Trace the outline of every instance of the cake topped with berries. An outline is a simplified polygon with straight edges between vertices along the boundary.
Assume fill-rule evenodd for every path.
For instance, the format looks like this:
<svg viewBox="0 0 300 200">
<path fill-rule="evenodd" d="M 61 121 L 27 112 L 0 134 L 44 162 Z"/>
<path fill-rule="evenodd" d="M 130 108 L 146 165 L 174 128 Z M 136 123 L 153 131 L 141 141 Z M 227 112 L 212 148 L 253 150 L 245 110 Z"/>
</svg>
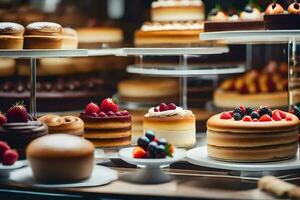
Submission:
<svg viewBox="0 0 300 200">
<path fill-rule="evenodd" d="M 0 113 L 0 140 L 5 141 L 12 148 L 17 150 L 21 158 L 25 158 L 25 150 L 28 144 L 33 140 L 37 138 L 48 134 L 48 128 L 46 124 L 36 120 L 28 114 L 27 110 L 24 105 L 18 103 L 13 106 L 7 111 L 5 115 Z"/>
<path fill-rule="evenodd" d="M 85 109 L 81 114 L 80 117 L 84 122 L 85 138 L 89 140 L 97 147 L 111 147 L 126 146 L 131 144 L 131 116 L 129 112 L 125 110 L 121 111 L 117 103 L 111 99 L 107 98 L 102 101 L 100 105 L 92 102 L 87 105 Z"/>
<path fill-rule="evenodd" d="M 256 109 L 249 107 L 239 106 L 232 111 L 224 112 L 216 115 L 210 118 L 207 123 L 207 135 L 208 153 L 210 157 L 220 160 L 243 162 L 261 162 L 288 159 L 295 156 L 298 148 L 298 132 L 299 120 L 295 115 L 277 109 L 272 111 L 269 107 L 263 106 Z"/>
<path fill-rule="evenodd" d="M 143 127 L 144 133 L 151 131 L 155 132 L 157 137 L 162 138 L 166 138 L 169 142 L 178 147 L 190 147 L 194 145 L 196 141 L 196 135 L 195 137 L 196 129 L 196 122 L 194 114 L 189 110 L 185 110 L 182 108 L 177 106 L 173 103 L 167 104 L 162 102 L 159 106 L 155 107 L 149 109 L 148 113 L 144 116 Z"/>
<path fill-rule="evenodd" d="M 256 70 L 252 70 L 245 73 L 245 74 L 238 77 L 228 79 L 222 82 L 219 87 L 214 93 L 214 103 L 217 107 L 222 108 L 227 108 L 232 109 L 237 105 L 241 104 L 247 107 L 257 107 L 261 105 L 267 104 L 272 107 L 277 107 L 282 108 L 288 106 L 287 97 L 287 90 L 288 84 L 287 75 L 287 65 L 284 63 L 269 62 L 269 63 L 264 69 L 260 71 Z"/>
</svg>

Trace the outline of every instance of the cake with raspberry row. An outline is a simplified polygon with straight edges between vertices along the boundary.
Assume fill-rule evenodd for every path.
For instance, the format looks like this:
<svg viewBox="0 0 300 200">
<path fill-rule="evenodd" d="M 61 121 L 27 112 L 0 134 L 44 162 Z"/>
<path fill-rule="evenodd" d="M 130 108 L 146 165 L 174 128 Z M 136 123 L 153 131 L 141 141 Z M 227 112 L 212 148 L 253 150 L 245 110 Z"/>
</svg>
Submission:
<svg viewBox="0 0 300 200">
<path fill-rule="evenodd" d="M 143 127 L 144 133 L 151 131 L 155 132 L 157 137 L 166 139 L 176 147 L 191 147 L 195 145 L 196 141 L 196 122 L 194 114 L 189 110 L 185 110 L 177 106 L 173 103 L 168 104 L 162 103 L 156 107 L 150 108 L 148 112 L 144 117 Z"/>
<path fill-rule="evenodd" d="M 237 162 L 262 162 L 282 160 L 291 158 L 296 156 L 298 148 L 298 132 L 299 120 L 295 115 L 279 110 L 272 110 L 267 107 L 262 107 L 255 109 L 248 107 L 240 106 L 231 111 L 218 114 L 210 118 L 207 123 L 207 148 L 209 157 L 217 160 Z"/>
<path fill-rule="evenodd" d="M 85 133 L 84 137 L 89 140 L 97 147 L 116 147 L 127 146 L 131 144 L 131 116 L 129 112 L 125 110 L 120 112 L 118 106 L 112 99 L 108 98 L 103 100 L 99 107 L 96 103 L 91 103 L 87 105 L 85 111 L 81 113 L 80 117 L 84 122 L 84 127 Z"/>
</svg>

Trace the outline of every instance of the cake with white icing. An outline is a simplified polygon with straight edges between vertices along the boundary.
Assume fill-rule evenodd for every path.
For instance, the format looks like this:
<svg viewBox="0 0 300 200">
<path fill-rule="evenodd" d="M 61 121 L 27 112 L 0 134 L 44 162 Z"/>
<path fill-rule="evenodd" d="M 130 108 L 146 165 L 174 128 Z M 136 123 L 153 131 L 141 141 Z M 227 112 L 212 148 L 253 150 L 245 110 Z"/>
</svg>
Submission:
<svg viewBox="0 0 300 200">
<path fill-rule="evenodd" d="M 144 132 L 148 131 L 152 131 L 156 133 L 157 137 L 167 139 L 169 142 L 178 147 L 192 147 L 196 142 L 196 122 L 194 114 L 189 110 L 184 110 L 183 108 L 179 107 L 172 103 L 170 104 L 161 103 L 158 107 L 154 107 L 149 109 L 148 113 L 144 117 L 144 121 L 143 128 Z"/>
</svg>

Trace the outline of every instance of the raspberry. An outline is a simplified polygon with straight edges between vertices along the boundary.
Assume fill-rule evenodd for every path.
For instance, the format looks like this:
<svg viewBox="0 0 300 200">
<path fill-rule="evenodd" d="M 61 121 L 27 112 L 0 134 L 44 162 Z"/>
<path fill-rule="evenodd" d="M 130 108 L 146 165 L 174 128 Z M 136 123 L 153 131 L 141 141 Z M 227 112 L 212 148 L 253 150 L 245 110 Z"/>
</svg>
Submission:
<svg viewBox="0 0 300 200">
<path fill-rule="evenodd" d="M 268 116 L 272 117 L 272 110 L 270 108 L 266 107 L 261 107 L 258 112 L 260 115 L 261 116 L 266 115 L 270 115 Z"/>
<path fill-rule="evenodd" d="M 259 119 L 260 117 L 259 113 L 255 111 L 253 111 L 250 116 L 251 116 L 252 119 Z"/>
<path fill-rule="evenodd" d="M 122 116 L 122 113 L 120 112 L 116 112 L 115 115 L 118 116 Z"/>
<path fill-rule="evenodd" d="M 112 111 L 110 111 L 108 112 L 107 113 L 108 116 L 113 116 L 114 114 L 114 112 Z"/>
<path fill-rule="evenodd" d="M 165 103 L 161 103 L 159 106 L 160 113 L 161 112 L 170 110 L 169 109 L 169 108 Z"/>
<path fill-rule="evenodd" d="M 121 114 L 124 116 L 128 116 L 130 113 L 126 110 L 122 111 L 121 110 Z"/>
<path fill-rule="evenodd" d="M 220 117 L 220 119 L 228 120 L 232 118 L 231 114 L 228 112 L 223 112 Z"/>
<path fill-rule="evenodd" d="M 17 152 L 13 150 L 10 149 L 6 151 L 5 152 L 3 156 L 3 162 L 2 160 L 3 165 L 12 165 L 18 160 L 19 156 Z"/>
<path fill-rule="evenodd" d="M 107 114 L 103 112 L 99 112 L 98 116 L 101 117 L 105 117 L 106 115 Z"/>
<path fill-rule="evenodd" d="M 0 163 L 3 159 L 3 156 L 6 151 L 10 149 L 10 148 L 6 142 L 0 141 Z"/>
<path fill-rule="evenodd" d="M 253 119 L 249 116 L 245 116 L 243 119 L 244 122 L 251 122 L 252 120 Z"/>
<path fill-rule="evenodd" d="M 100 111 L 107 113 L 110 111 L 114 112 L 112 113 L 118 112 L 119 108 L 117 104 L 110 98 L 106 98 L 108 99 L 104 99 L 101 104 L 100 107 Z"/>
<path fill-rule="evenodd" d="M 243 117 L 238 113 L 234 113 L 233 117 L 235 121 L 238 121 L 242 120 Z"/>
<path fill-rule="evenodd" d="M 249 117 L 254 110 L 253 108 L 249 107 L 248 106 L 245 110 L 245 115 L 249 115 Z"/>
<path fill-rule="evenodd" d="M 168 105 L 168 109 L 171 110 L 176 110 L 177 106 L 173 103 L 171 103 Z"/>
<path fill-rule="evenodd" d="M 92 115 L 94 113 L 98 113 L 100 110 L 97 104 L 96 104 L 92 102 L 88 104 L 85 109 L 85 114 L 88 115 Z"/>
<path fill-rule="evenodd" d="M 263 115 L 262 117 L 260 117 L 259 121 L 262 122 L 267 122 L 272 121 L 272 118 L 268 115 L 267 114 Z"/>
<path fill-rule="evenodd" d="M 237 113 L 241 115 L 239 116 L 244 116 L 244 112 L 243 111 L 240 107 L 238 107 L 234 109 L 233 113 L 236 114 Z"/>
</svg>

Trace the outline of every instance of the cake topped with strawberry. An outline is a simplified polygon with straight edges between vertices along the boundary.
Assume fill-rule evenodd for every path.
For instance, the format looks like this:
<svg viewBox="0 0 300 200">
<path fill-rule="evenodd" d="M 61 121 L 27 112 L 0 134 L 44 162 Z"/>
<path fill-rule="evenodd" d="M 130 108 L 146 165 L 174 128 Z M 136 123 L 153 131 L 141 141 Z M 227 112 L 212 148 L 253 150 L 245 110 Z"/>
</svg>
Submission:
<svg viewBox="0 0 300 200">
<path fill-rule="evenodd" d="M 207 125 L 207 135 L 208 153 L 210 157 L 220 160 L 243 162 L 260 162 L 280 160 L 291 158 L 295 156 L 298 148 L 298 137 L 299 119 L 294 115 L 278 109 L 273 110 L 265 106 L 261 106 L 257 109 L 243 106 L 239 106 L 232 110 L 215 115 L 208 120 Z"/>
<path fill-rule="evenodd" d="M 112 98 L 108 98 L 103 100 L 98 104 L 92 102 L 87 105 L 85 109 L 81 114 L 80 117 L 84 122 L 85 138 L 90 140 L 97 147 L 111 147 L 126 146 L 131 144 L 131 116 L 129 112 L 125 110 L 120 110 L 118 105 Z"/>
<path fill-rule="evenodd" d="M 33 140 L 37 138 L 48 134 L 48 126 L 43 123 L 34 119 L 29 115 L 25 106 L 20 103 L 16 103 L 18 104 L 12 106 L 5 114 L 0 114 L 0 140 L 7 142 L 8 145 L 17 150 L 21 158 L 25 158 L 25 150 L 28 144 Z"/>
</svg>

